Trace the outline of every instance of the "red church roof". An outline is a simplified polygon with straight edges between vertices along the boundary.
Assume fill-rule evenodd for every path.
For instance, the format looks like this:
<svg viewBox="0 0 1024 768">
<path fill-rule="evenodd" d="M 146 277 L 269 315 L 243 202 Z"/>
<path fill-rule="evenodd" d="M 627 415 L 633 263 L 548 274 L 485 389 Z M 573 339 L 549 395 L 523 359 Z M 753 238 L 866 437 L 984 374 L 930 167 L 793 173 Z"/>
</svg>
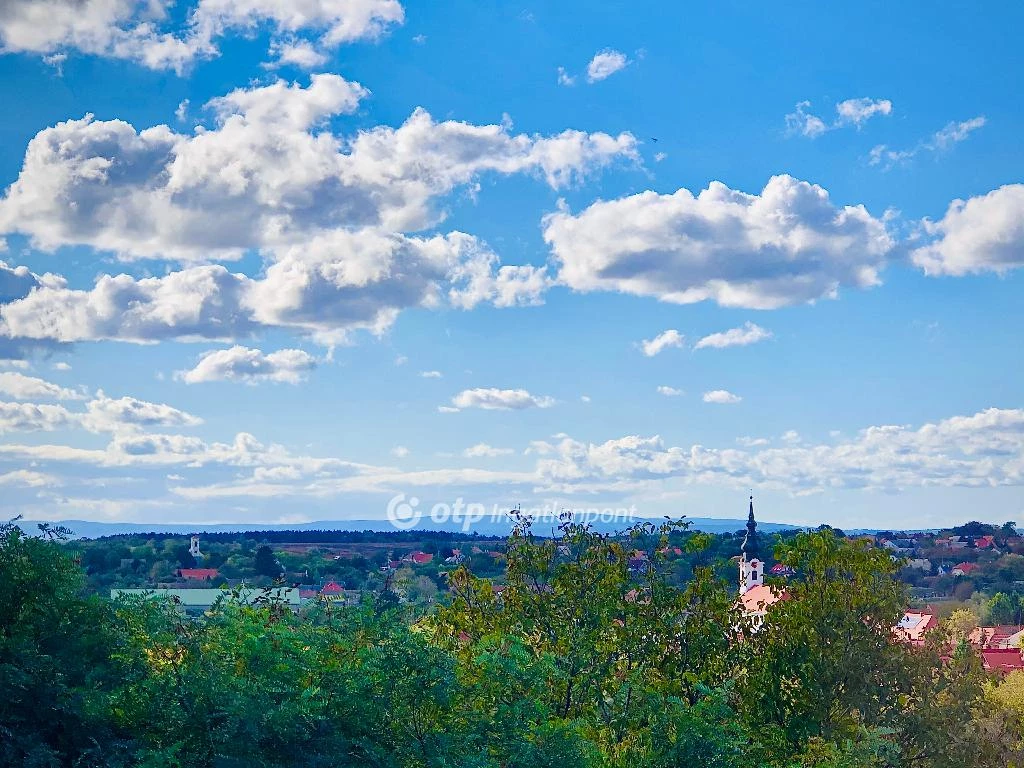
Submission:
<svg viewBox="0 0 1024 768">
<path fill-rule="evenodd" d="M 788 599 L 788 595 L 784 592 L 779 591 L 768 585 L 760 584 L 762 585 L 753 586 L 740 596 L 740 602 L 744 611 L 751 613 L 759 613 L 764 611 L 772 605 L 782 600 Z"/>
<path fill-rule="evenodd" d="M 215 568 L 184 568 L 178 570 L 178 575 L 183 578 L 187 579 L 198 580 L 213 579 L 219 577 L 219 571 Z"/>
</svg>

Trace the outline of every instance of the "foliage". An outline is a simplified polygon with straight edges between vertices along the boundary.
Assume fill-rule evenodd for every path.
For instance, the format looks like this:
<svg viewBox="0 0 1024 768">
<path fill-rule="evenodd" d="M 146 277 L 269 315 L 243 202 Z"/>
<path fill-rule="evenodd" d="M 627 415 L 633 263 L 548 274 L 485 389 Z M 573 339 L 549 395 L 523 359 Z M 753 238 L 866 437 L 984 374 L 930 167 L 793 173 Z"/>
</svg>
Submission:
<svg viewBox="0 0 1024 768">
<path fill-rule="evenodd" d="M 376 575 L 377 592 L 354 607 L 319 601 L 295 613 L 270 583 L 253 602 L 232 591 L 202 617 L 187 618 L 173 602 L 151 596 L 109 600 L 83 595 L 84 573 L 70 555 L 80 551 L 47 531 L 29 537 L 12 523 L 0 530 L 0 765 L 183 768 L 378 766 L 389 768 L 604 768 L 692 766 L 728 768 L 758 764 L 776 768 L 931 768 L 1020 766 L 1023 678 L 1012 675 L 999 685 L 989 681 L 962 636 L 972 617 L 953 617 L 923 649 L 904 646 L 891 631 L 907 600 L 888 554 L 825 529 L 779 540 L 775 556 L 797 572 L 785 588 L 788 597 L 756 621 L 737 610 L 734 586 L 722 578 L 713 538 L 691 534 L 682 524 L 642 525 L 621 535 L 604 535 L 566 520 L 555 538 L 537 537 L 524 520 L 506 543 L 504 585 L 474 572 L 472 560 L 448 574 L 447 592 L 421 570 Z M 277 560 L 274 550 L 254 542 L 239 558 Z M 135 544 L 116 560 L 149 562 L 145 544 Z M 169 539 L 160 546 L 172 558 L 178 542 Z"/>
</svg>

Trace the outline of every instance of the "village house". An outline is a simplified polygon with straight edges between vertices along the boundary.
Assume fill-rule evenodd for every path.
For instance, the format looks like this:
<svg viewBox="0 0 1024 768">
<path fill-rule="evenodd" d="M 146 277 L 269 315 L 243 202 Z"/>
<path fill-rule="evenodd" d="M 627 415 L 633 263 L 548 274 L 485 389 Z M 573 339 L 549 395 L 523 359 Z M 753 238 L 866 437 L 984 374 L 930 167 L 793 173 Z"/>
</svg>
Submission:
<svg viewBox="0 0 1024 768">
<path fill-rule="evenodd" d="M 919 646 L 924 644 L 926 634 L 938 626 L 938 617 L 928 609 L 923 611 L 907 611 L 894 629 L 894 633 L 898 639 L 911 645 Z"/>
<path fill-rule="evenodd" d="M 982 663 L 985 670 L 997 673 L 1004 676 L 1013 671 L 1024 669 L 1024 659 L 1019 648 L 990 648 L 981 650 Z"/>
</svg>

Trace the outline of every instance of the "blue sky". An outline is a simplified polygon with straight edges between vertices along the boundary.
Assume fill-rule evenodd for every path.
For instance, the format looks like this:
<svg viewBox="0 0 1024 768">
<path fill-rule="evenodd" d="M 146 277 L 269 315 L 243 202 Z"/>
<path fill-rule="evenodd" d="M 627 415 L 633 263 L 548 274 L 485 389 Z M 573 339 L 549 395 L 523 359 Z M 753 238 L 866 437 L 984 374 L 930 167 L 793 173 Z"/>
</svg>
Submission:
<svg viewBox="0 0 1024 768">
<path fill-rule="evenodd" d="M 0 491 L 5 511 L 31 518 L 182 522 L 264 522 L 380 518 L 397 493 L 432 502 L 633 509 L 640 515 L 742 516 L 750 488 L 765 519 L 859 527 L 922 527 L 973 519 L 1023 520 L 1024 428 L 1021 277 L 1024 255 L 1023 54 L 1012 32 L 1024 23 L 1024 9 L 1006 2 L 982 14 L 966 3 L 751 6 L 741 2 L 710 5 L 427 3 L 369 0 L 211 0 L 182 3 L 15 0 L 0 13 Z"/>
</svg>

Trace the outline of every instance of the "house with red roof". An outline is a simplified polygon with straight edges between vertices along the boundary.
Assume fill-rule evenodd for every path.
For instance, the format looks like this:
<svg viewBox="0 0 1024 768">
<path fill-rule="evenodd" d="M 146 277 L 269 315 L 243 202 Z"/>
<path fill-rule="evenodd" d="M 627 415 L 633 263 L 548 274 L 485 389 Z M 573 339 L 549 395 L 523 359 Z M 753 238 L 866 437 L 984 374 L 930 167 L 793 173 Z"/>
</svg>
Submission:
<svg viewBox="0 0 1024 768">
<path fill-rule="evenodd" d="M 1024 659 L 1019 648 L 987 648 L 981 650 L 982 663 L 985 670 L 995 672 L 1004 676 L 1012 671 L 1024 669 Z"/>
<path fill-rule="evenodd" d="M 218 569 L 214 568 L 183 568 L 177 570 L 176 574 L 178 577 L 190 580 L 196 580 L 203 581 L 216 579 L 219 575 Z"/>
<path fill-rule="evenodd" d="M 343 588 L 334 581 L 330 581 L 321 588 L 320 593 L 321 595 L 330 596 L 337 596 L 343 594 Z"/>
<path fill-rule="evenodd" d="M 1024 625 L 998 625 L 993 627 L 978 627 L 969 634 L 968 641 L 977 648 L 988 649 L 994 649 L 1019 648 L 1024 635 Z"/>
<path fill-rule="evenodd" d="M 433 559 L 433 554 L 425 553 L 421 551 L 416 551 L 402 558 L 402 561 L 418 565 L 424 565 L 430 563 Z"/>
<path fill-rule="evenodd" d="M 968 576 L 980 567 L 975 563 L 963 562 L 954 566 L 950 573 L 954 576 Z"/>
</svg>

